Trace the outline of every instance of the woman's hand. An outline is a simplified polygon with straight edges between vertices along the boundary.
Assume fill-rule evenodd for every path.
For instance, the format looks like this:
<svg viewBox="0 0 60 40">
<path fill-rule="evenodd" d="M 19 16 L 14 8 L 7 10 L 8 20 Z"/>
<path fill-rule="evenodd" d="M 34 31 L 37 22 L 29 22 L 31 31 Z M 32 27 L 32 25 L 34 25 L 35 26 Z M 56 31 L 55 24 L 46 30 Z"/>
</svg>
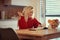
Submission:
<svg viewBox="0 0 60 40">
<path fill-rule="evenodd" d="M 39 23 L 38 27 L 42 27 L 41 23 L 40 25 Z"/>
<path fill-rule="evenodd" d="M 23 13 L 21 12 L 17 12 L 18 14 L 18 16 L 23 16 Z"/>
<path fill-rule="evenodd" d="M 18 11 L 17 14 L 18 12 L 18 20 L 22 19 L 21 18 L 22 15 L 23 17 L 23 13 Z"/>
</svg>

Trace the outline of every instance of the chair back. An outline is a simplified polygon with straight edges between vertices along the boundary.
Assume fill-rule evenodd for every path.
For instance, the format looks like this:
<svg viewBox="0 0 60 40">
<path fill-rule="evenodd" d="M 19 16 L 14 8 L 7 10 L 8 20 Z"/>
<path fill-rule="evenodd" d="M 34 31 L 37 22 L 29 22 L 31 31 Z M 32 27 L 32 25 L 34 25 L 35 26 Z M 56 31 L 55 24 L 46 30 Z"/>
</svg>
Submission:
<svg viewBox="0 0 60 40">
<path fill-rule="evenodd" d="M 19 39 L 16 34 L 12 28 L 0 28 L 0 40 L 19 40 Z"/>
</svg>

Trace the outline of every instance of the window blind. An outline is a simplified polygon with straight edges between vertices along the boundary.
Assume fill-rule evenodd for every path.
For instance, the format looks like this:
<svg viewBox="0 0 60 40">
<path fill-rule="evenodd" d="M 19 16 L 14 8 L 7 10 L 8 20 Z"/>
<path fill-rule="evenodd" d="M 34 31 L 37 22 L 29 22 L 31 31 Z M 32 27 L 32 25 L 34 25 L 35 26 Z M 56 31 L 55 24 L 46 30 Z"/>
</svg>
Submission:
<svg viewBox="0 0 60 40">
<path fill-rule="evenodd" d="M 46 0 L 46 15 L 60 15 L 60 0 Z"/>
</svg>

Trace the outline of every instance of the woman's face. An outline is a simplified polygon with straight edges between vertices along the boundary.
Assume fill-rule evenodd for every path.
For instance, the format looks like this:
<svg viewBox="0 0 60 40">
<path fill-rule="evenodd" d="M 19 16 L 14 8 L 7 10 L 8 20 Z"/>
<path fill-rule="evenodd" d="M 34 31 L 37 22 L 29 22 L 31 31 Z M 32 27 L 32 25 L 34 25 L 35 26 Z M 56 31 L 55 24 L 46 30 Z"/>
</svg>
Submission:
<svg viewBox="0 0 60 40">
<path fill-rule="evenodd" d="M 25 12 L 25 14 L 29 17 L 31 17 L 33 14 L 33 10 L 31 9 L 27 9 Z"/>
<path fill-rule="evenodd" d="M 33 9 L 31 8 L 27 8 L 23 11 L 25 16 L 31 17 L 33 14 Z"/>
<path fill-rule="evenodd" d="M 31 10 L 33 9 L 29 10 L 28 16 L 31 17 L 33 14 L 33 10 Z"/>
</svg>

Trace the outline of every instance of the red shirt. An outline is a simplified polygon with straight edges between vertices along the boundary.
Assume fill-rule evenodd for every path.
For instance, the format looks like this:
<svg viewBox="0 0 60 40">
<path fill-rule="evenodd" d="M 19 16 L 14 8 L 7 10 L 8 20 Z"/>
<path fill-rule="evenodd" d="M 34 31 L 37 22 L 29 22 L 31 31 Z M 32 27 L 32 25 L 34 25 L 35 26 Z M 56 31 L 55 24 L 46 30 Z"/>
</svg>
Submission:
<svg viewBox="0 0 60 40">
<path fill-rule="evenodd" d="M 20 20 L 18 20 L 18 23 L 19 29 L 25 29 L 35 27 L 35 28 L 40 24 L 42 23 L 40 23 L 34 18 L 35 19 L 29 18 L 28 19 L 27 23 L 22 15 Z"/>
</svg>

